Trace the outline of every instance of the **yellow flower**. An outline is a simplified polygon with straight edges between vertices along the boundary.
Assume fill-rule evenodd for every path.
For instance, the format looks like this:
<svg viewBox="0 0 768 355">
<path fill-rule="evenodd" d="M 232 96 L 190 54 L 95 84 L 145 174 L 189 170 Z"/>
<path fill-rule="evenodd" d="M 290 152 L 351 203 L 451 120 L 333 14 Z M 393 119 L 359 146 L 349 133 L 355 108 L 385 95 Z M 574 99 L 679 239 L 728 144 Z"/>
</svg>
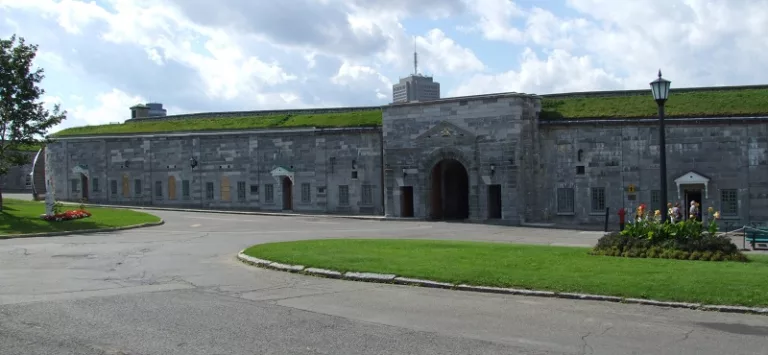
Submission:
<svg viewBox="0 0 768 355">
<path fill-rule="evenodd" d="M 719 211 L 714 213 L 714 218 L 716 219 L 720 219 L 720 213 Z"/>
<path fill-rule="evenodd" d="M 697 217 L 693 214 L 690 214 L 689 217 L 690 219 L 694 219 Z"/>
<path fill-rule="evenodd" d="M 661 211 L 659 210 L 655 210 L 654 215 L 658 217 L 659 216 L 661 215 Z"/>
<path fill-rule="evenodd" d="M 708 209 L 708 213 L 710 214 L 714 213 L 714 209 L 713 207 L 709 207 Z"/>
</svg>

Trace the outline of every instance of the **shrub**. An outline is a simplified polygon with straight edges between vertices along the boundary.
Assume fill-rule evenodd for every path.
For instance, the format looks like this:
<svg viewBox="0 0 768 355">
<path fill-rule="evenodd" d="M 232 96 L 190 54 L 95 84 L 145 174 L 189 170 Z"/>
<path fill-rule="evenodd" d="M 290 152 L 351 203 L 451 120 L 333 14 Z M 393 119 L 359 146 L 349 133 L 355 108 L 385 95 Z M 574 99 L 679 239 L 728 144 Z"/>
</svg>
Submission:
<svg viewBox="0 0 768 355">
<path fill-rule="evenodd" d="M 735 261 L 746 262 L 747 258 L 727 236 L 718 235 L 718 227 L 716 222 L 719 217 L 719 212 L 715 212 L 710 206 L 708 210 L 709 223 L 700 222 L 693 218 L 676 223 L 668 222 L 661 223 L 659 210 L 655 211 L 653 215 L 647 214 L 645 205 L 641 204 L 633 221 L 623 231 L 608 234 L 600 239 L 590 254 L 597 255 L 685 260 L 720 261 Z"/>
</svg>

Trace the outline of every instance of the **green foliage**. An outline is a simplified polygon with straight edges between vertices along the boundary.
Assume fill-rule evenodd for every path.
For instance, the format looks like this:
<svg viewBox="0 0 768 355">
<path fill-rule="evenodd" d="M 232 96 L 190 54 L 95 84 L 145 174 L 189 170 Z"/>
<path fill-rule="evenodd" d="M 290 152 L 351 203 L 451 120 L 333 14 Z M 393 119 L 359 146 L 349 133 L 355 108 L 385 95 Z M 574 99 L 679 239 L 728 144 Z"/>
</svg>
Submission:
<svg viewBox="0 0 768 355">
<path fill-rule="evenodd" d="M 63 204 L 59 201 L 55 201 L 53 207 L 53 213 L 54 215 L 63 213 L 64 212 L 63 208 Z"/>
<path fill-rule="evenodd" d="M 50 135 L 54 137 L 109 134 L 126 134 L 149 133 L 183 131 L 241 130 L 252 129 L 285 128 L 314 127 L 349 127 L 380 126 L 382 121 L 382 114 L 380 110 L 363 110 L 361 111 L 311 114 L 286 114 L 260 115 L 224 118 L 184 118 L 174 119 L 170 117 L 158 120 L 129 122 L 120 124 L 113 124 L 77 127 L 65 129 Z"/>
<path fill-rule="evenodd" d="M 665 106 L 665 114 L 669 117 L 726 117 L 768 114 L 768 88 L 733 88 L 720 90 L 685 92 L 672 92 Z M 646 94 L 631 94 L 618 96 L 592 95 L 575 95 L 572 97 L 542 98 L 542 106 L 541 119 L 557 120 L 562 119 L 595 118 L 639 118 L 656 117 L 658 110 L 656 103 L 651 99 L 650 88 Z"/>
<path fill-rule="evenodd" d="M 39 85 L 44 77 L 42 68 L 33 69 L 32 64 L 37 54 L 37 46 L 27 44 L 23 38 L 18 38 L 14 35 L 9 39 L 0 39 L 0 176 L 6 174 L 11 167 L 23 165 L 28 163 L 28 155 L 20 153 L 39 145 L 49 129 L 58 124 L 66 118 L 66 112 L 61 112 L 59 105 L 55 105 L 53 114 L 49 112 L 40 99 L 45 92 Z"/>
<path fill-rule="evenodd" d="M 644 204 L 639 206 L 634 221 L 626 226 L 624 230 L 618 233 L 612 233 L 601 238 L 591 253 L 595 255 L 631 257 L 641 257 L 686 260 L 721 261 L 748 261 L 729 237 L 718 234 L 717 220 L 720 215 L 711 208 L 708 209 L 709 215 L 709 223 L 703 223 L 693 218 L 675 223 L 670 222 L 662 223 L 659 218 L 659 211 L 655 211 L 652 217 L 646 210 Z"/>
</svg>

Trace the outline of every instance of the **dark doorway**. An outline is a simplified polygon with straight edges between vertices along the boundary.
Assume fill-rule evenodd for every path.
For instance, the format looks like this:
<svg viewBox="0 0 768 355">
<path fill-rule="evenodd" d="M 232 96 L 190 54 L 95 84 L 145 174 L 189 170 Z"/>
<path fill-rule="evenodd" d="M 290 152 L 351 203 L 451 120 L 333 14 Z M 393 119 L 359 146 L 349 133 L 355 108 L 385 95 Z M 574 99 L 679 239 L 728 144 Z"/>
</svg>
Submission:
<svg viewBox="0 0 768 355">
<path fill-rule="evenodd" d="M 488 186 L 488 219 L 502 219 L 502 204 L 501 185 L 497 184 Z"/>
<path fill-rule="evenodd" d="M 690 219 L 690 213 L 691 201 L 695 201 L 700 204 L 698 214 L 695 216 L 696 220 L 701 220 L 701 215 L 702 191 L 697 189 L 692 189 L 690 190 L 685 190 L 685 200 L 686 204 L 684 214 L 685 212 L 686 219 Z"/>
<path fill-rule="evenodd" d="M 456 220 L 463 220 L 469 218 L 469 179 L 467 170 L 459 161 L 452 159 L 445 159 L 434 166 L 431 173 L 431 219 Z"/>
<path fill-rule="evenodd" d="M 414 215 L 413 186 L 403 186 L 401 188 L 400 207 L 401 217 L 413 217 Z"/>
<path fill-rule="evenodd" d="M 81 198 L 87 200 L 89 197 L 89 180 L 87 176 L 83 174 L 80 174 L 81 184 Z"/>
<path fill-rule="evenodd" d="M 293 197 L 292 199 L 293 184 L 289 177 L 282 177 L 282 190 L 283 206 L 283 210 L 292 210 L 292 205 Z"/>
</svg>

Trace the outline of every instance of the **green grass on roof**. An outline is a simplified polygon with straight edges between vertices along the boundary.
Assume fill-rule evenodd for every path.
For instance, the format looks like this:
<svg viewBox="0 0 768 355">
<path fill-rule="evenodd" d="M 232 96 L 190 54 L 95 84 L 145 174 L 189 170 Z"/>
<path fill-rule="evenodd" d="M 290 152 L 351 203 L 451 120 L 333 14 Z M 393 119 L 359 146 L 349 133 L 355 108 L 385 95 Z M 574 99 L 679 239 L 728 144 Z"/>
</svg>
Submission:
<svg viewBox="0 0 768 355">
<path fill-rule="evenodd" d="M 269 115 L 223 118 L 199 118 L 161 119 L 150 121 L 129 122 L 121 124 L 116 124 L 76 127 L 62 130 L 51 135 L 55 137 L 88 135 L 121 134 L 152 133 L 182 131 L 237 130 L 277 128 L 318 127 L 356 127 L 381 125 L 382 119 L 382 114 L 380 110 L 314 114 L 295 114 Z"/>
<path fill-rule="evenodd" d="M 23 145 L 17 145 L 13 146 L 13 150 L 19 151 L 30 152 L 36 152 L 38 151 L 42 148 L 42 144 L 28 144 Z"/>
<path fill-rule="evenodd" d="M 756 115 L 768 115 L 768 89 L 729 89 L 731 90 L 684 92 L 677 93 L 673 91 L 665 105 L 665 115 L 671 117 L 726 117 Z M 564 119 L 595 118 L 634 118 L 657 117 L 658 109 L 649 89 L 647 95 L 640 95 L 605 97 L 590 96 L 580 97 L 576 96 L 560 98 L 543 98 L 541 118 L 553 120 Z"/>
<path fill-rule="evenodd" d="M 53 137 L 92 135 L 153 133 L 188 131 L 241 130 L 254 129 L 313 127 L 347 127 L 380 126 L 382 122 L 382 112 L 378 109 L 352 112 L 304 114 L 257 115 L 245 117 L 157 119 L 158 120 L 70 128 L 54 133 Z M 541 120 L 631 118 L 648 118 L 657 117 L 657 107 L 649 91 L 645 94 L 629 94 L 617 96 L 600 96 L 600 94 L 583 94 L 575 93 L 571 96 L 553 97 L 542 97 Z M 722 90 L 704 91 L 672 92 L 665 106 L 667 117 L 733 117 L 755 115 L 768 115 L 768 88 L 731 88 Z"/>
</svg>

